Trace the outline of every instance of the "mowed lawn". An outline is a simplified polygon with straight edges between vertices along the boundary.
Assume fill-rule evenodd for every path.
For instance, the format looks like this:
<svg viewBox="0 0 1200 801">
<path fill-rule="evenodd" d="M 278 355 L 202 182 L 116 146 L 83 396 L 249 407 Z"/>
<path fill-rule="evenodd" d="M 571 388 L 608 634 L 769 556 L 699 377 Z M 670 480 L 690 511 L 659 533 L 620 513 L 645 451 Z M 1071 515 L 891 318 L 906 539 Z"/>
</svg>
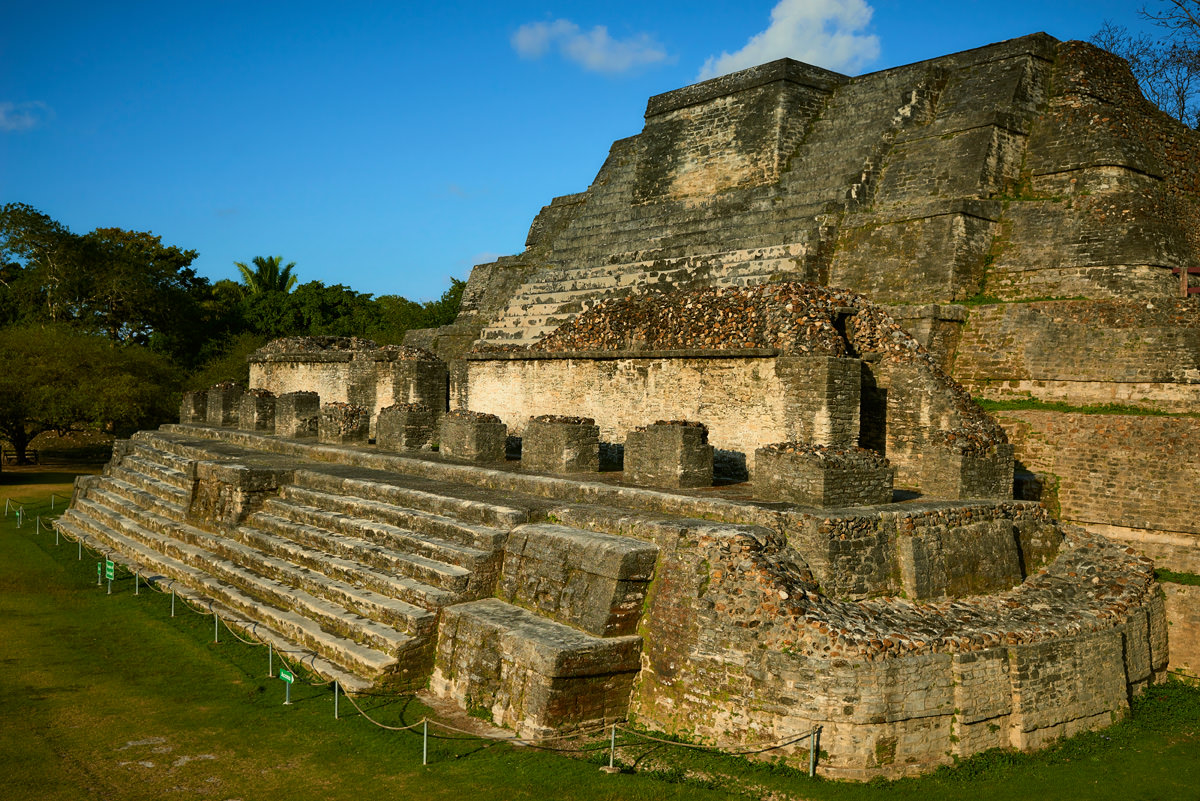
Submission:
<svg viewBox="0 0 1200 801">
<path fill-rule="evenodd" d="M 241 643 L 221 628 L 221 643 L 213 643 L 213 620 L 178 603 L 172 619 L 169 597 L 145 588 L 135 596 L 133 579 L 120 571 L 111 596 L 97 583 L 96 558 L 64 539 L 57 547 L 52 529 L 36 533 L 37 515 L 50 516 L 48 493 L 68 494 L 70 475 L 0 473 L 0 497 L 30 501 L 20 530 L 12 513 L 0 522 L 0 799 L 439 799 L 715 799 L 719 798 L 908 799 L 1200 799 L 1200 691 L 1176 683 L 1150 692 L 1133 719 L 1101 733 L 1085 735 L 1039 756 L 993 753 L 923 779 L 859 785 L 808 779 L 802 772 L 666 746 L 624 748 L 619 752 L 627 770 L 615 776 L 599 772 L 607 742 L 594 742 L 590 760 L 476 739 L 430 738 L 430 766 L 421 766 L 421 733 L 384 731 L 360 717 L 343 698 L 336 721 L 331 688 L 298 678 L 286 707 L 282 681 L 267 677 L 266 649 Z M 359 697 L 372 716 L 393 726 L 418 722 L 429 710 L 410 697 Z"/>
</svg>

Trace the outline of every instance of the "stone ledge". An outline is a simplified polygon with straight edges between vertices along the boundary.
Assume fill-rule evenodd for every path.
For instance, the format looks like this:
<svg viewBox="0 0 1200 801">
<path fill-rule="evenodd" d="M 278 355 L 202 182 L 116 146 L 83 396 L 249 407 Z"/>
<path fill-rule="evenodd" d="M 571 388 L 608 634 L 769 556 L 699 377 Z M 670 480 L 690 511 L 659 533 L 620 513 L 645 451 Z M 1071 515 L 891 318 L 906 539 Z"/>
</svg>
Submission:
<svg viewBox="0 0 1200 801">
<path fill-rule="evenodd" d="M 647 119 L 701 103 L 773 83 L 784 81 L 812 88 L 827 93 L 849 80 L 847 76 L 813 66 L 788 58 L 784 58 L 654 96 L 648 100 L 645 115 Z"/>
<path fill-rule="evenodd" d="M 543 351 L 524 350 L 516 351 L 481 351 L 466 353 L 465 358 L 471 361 L 503 361 L 573 359 L 589 360 L 648 359 L 669 359 L 692 358 L 708 359 L 723 358 L 773 358 L 781 355 L 781 350 L 777 348 L 752 348 L 708 349 L 695 348 L 691 349 L 659 350 L 609 350 Z"/>
</svg>

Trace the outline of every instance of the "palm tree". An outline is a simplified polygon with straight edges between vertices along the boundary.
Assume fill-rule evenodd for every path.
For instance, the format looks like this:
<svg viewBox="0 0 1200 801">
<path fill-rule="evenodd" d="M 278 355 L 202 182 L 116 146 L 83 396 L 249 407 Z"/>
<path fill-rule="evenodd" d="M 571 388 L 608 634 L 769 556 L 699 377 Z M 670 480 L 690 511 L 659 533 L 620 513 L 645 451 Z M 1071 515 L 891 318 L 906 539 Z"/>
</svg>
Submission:
<svg viewBox="0 0 1200 801">
<path fill-rule="evenodd" d="M 257 256 L 252 259 L 253 269 L 244 263 L 234 262 L 241 274 L 243 284 L 251 296 L 274 292 L 289 293 L 299 279 L 291 273 L 296 264 L 293 261 L 282 267 L 282 256 L 265 257 Z"/>
</svg>

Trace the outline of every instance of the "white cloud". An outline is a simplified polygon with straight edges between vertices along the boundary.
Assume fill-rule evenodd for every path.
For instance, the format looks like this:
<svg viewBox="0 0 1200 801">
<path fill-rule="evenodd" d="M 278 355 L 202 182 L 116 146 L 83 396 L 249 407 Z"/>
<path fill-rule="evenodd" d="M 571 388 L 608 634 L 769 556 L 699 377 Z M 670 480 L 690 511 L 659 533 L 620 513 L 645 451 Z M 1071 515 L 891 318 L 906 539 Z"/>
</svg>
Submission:
<svg viewBox="0 0 1200 801">
<path fill-rule="evenodd" d="M 666 61 L 667 54 L 663 46 L 648 34 L 639 34 L 623 39 L 613 39 L 605 26 L 597 26 L 585 32 L 576 24 L 566 19 L 559 19 L 551 22 L 539 22 L 523 24 L 509 39 L 513 47 L 522 58 L 535 59 L 543 57 L 552 47 L 556 47 L 562 56 L 591 71 L 611 73 L 623 72 L 642 65 Z"/>
<path fill-rule="evenodd" d="M 772 9 L 770 25 L 763 31 L 755 35 L 738 51 L 708 58 L 698 76 L 701 80 L 719 76 L 781 58 L 788 57 L 840 72 L 854 72 L 877 57 L 880 51 L 878 36 L 861 33 L 871 21 L 873 9 L 865 0 L 782 0 Z"/>
<path fill-rule="evenodd" d="M 23 103 L 0 102 L 0 132 L 12 132 L 25 131 L 38 127 L 53 117 L 51 109 L 45 103 L 37 101 Z"/>
</svg>

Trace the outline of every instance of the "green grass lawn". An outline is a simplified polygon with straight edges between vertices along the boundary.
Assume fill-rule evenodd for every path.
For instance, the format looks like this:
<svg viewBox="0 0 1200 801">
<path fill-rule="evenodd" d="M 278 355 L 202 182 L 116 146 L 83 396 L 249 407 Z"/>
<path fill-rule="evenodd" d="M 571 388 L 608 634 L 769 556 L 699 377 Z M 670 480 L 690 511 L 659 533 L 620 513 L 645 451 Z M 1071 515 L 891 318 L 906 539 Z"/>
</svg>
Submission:
<svg viewBox="0 0 1200 801">
<path fill-rule="evenodd" d="M 387 732 L 367 722 L 342 701 L 340 720 L 334 720 L 332 690 L 300 680 L 292 687 L 292 706 L 283 706 L 284 684 L 267 676 L 266 649 L 242 644 L 222 630 L 221 643 L 213 643 L 213 621 L 177 603 L 177 617 L 170 617 L 170 597 L 145 589 L 135 596 L 132 578 L 120 572 L 110 597 L 96 582 L 96 559 L 65 541 L 57 547 L 52 530 L 35 535 L 36 515 L 50 513 L 48 504 L 28 508 L 20 531 L 12 515 L 0 521 L 0 796 L 13 799 L 369 799 L 636 799 L 801 798 L 824 799 L 1200 799 L 1200 690 L 1175 683 L 1154 688 L 1136 705 L 1134 717 L 1103 732 L 1081 736 L 1038 756 L 993 752 L 923 779 L 859 785 L 809 779 L 802 772 L 669 746 L 640 745 L 619 751 L 625 772 L 608 776 L 597 769 L 607 757 L 606 742 L 596 742 L 590 759 L 474 739 L 430 738 L 430 765 L 422 768 L 420 732 Z M 420 721 L 429 711 L 412 697 L 359 697 L 372 716 L 394 726 Z M 48 497 L 48 485 L 13 484 L 7 472 L 0 496 L 33 500 Z"/>
</svg>

